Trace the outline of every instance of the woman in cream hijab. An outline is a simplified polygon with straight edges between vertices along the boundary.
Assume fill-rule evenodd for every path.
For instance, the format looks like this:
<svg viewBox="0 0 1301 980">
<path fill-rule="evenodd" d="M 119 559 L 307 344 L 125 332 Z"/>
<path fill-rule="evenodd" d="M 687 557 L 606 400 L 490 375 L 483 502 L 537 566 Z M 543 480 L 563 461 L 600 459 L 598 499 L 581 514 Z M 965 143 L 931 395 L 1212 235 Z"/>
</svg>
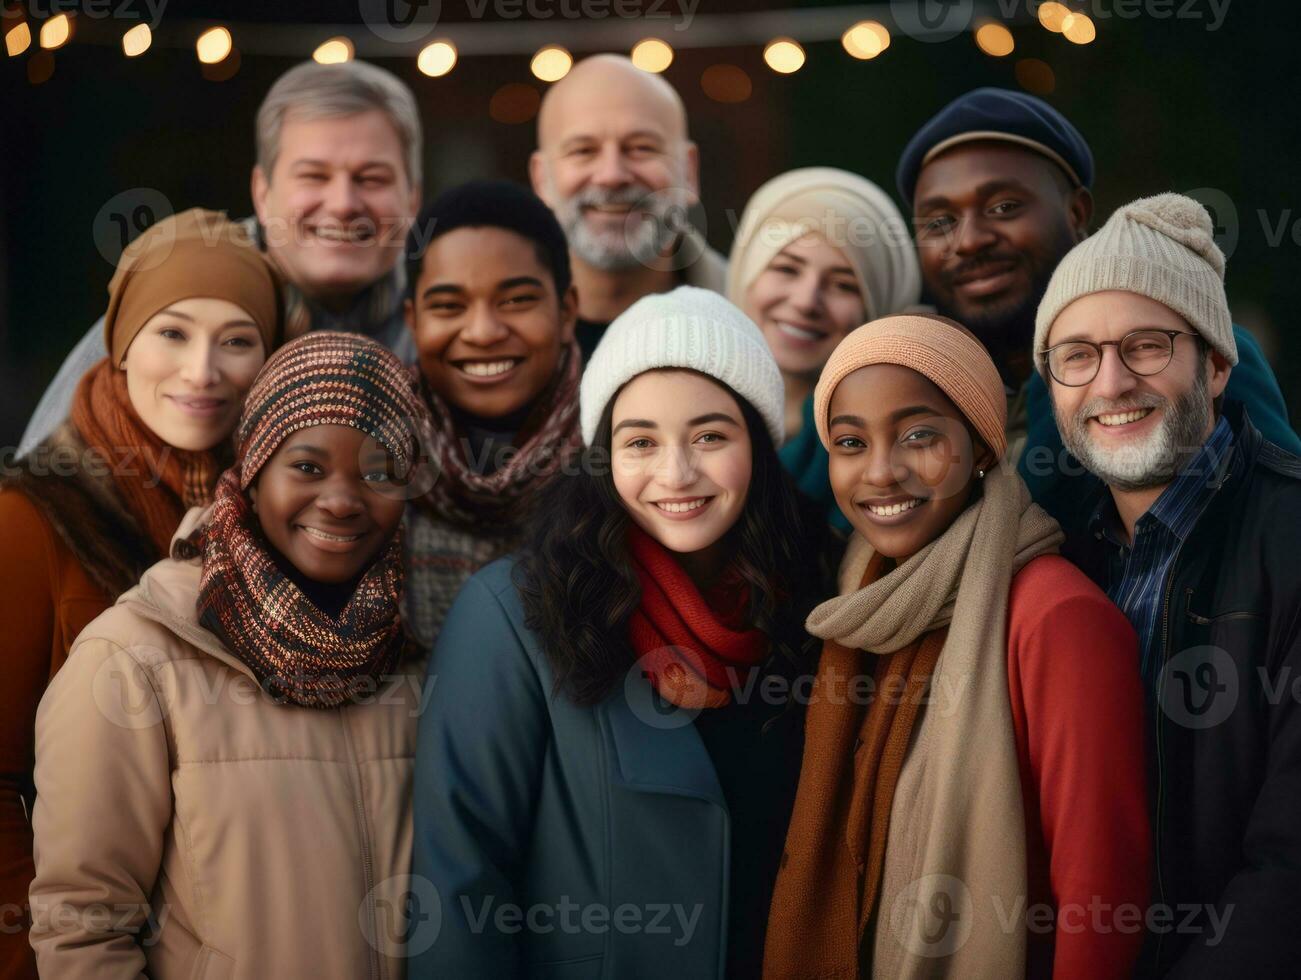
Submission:
<svg viewBox="0 0 1301 980">
<path fill-rule="evenodd" d="M 839 169 L 816 167 L 793 170 L 772 179 L 755 191 L 743 213 L 730 254 L 727 297 L 758 324 L 783 374 L 787 441 L 779 455 L 801 490 L 824 506 L 833 525 L 848 527 L 833 501 L 827 479 L 827 456 L 818 439 L 812 419 L 812 393 L 824 363 L 846 334 L 864 322 L 901 311 L 918 303 L 921 289 L 920 273 L 908 225 L 886 192 L 862 177 Z"/>
</svg>

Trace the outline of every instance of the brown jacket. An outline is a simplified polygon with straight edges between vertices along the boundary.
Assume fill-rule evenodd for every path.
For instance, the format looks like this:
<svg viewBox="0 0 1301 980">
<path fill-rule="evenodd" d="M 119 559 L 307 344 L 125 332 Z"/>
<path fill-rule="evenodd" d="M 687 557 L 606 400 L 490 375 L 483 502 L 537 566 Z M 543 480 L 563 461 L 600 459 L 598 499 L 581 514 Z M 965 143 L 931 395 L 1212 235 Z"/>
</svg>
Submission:
<svg viewBox="0 0 1301 980">
<path fill-rule="evenodd" d="M 175 558 L 160 562 L 82 633 L 40 705 L 36 726 L 35 880 L 31 888 L 32 939 L 41 973 L 67 980 L 148 975 L 155 980 L 273 978 L 401 979 L 407 913 L 437 914 L 433 899 L 409 880 L 412 766 L 424 675 L 422 662 L 407 662 L 368 699 L 339 709 L 317 710 L 272 702 L 246 667 L 194 618 L 201 563 Z M 188 534 L 204 517 L 196 508 L 183 521 L 177 539 Z"/>
<path fill-rule="evenodd" d="M 30 816 L 33 799 L 34 729 L 37 706 L 51 678 L 60 669 L 79 631 L 111 604 L 108 595 L 87 577 L 82 565 L 35 502 L 24 491 L 11 487 L 0 489 L 0 617 L 5 629 L 0 646 L 4 679 L 0 686 L 0 907 L 5 911 L 0 926 L 0 976 L 10 980 L 36 976 L 36 967 L 27 935 L 25 908 L 33 873 Z"/>
</svg>

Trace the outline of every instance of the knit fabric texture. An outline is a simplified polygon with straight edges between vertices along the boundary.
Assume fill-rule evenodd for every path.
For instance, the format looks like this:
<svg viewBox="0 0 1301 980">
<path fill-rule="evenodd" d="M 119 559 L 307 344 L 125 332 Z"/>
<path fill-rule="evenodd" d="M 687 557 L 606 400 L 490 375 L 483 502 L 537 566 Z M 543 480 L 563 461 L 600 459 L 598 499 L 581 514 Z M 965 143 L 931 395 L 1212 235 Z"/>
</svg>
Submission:
<svg viewBox="0 0 1301 980">
<path fill-rule="evenodd" d="M 835 349 L 824 368 L 814 392 L 815 422 L 823 446 L 830 450 L 829 413 L 833 392 L 843 379 L 856 370 L 874 364 L 895 364 L 917 371 L 940 388 L 970 422 L 986 445 L 1001 459 L 1006 450 L 1007 399 L 1001 378 L 987 351 L 971 333 L 931 316 L 899 315 L 876 320 L 850 333 Z"/>
<path fill-rule="evenodd" d="M 765 183 L 751 197 L 740 220 L 729 260 L 727 298 L 744 308 L 744 294 L 782 248 L 808 234 L 817 234 L 846 255 L 863 295 L 866 321 L 900 311 L 919 302 L 921 287 L 920 270 L 909 226 L 892 200 L 880 187 L 858 175 L 825 166 L 792 170 Z"/>
<path fill-rule="evenodd" d="M 1183 195 L 1166 193 L 1137 200 L 1119 208 L 1097 232 L 1073 248 L 1058 265 L 1037 311 L 1034 345 L 1037 367 L 1046 380 L 1046 359 L 1038 355 L 1048 343 L 1053 322 L 1068 305 L 1085 295 L 1114 289 L 1147 296 L 1176 312 L 1232 365 L 1239 361 L 1224 284 L 1226 258 L 1213 239 L 1214 224 L 1204 205 Z"/>
<path fill-rule="evenodd" d="M 428 410 L 418 392 L 415 377 L 384 345 L 362 335 L 342 332 L 313 332 L 289 342 L 268 360 L 248 394 L 235 438 L 241 490 L 246 490 L 265 463 L 289 434 L 307 427 L 331 424 L 348 426 L 360 430 L 392 453 L 400 468 L 405 467 L 409 484 L 417 484 L 425 478 L 420 458 L 432 439 Z"/>
<path fill-rule="evenodd" d="M 282 340 L 284 298 L 282 281 L 245 227 L 228 219 L 224 213 L 195 208 L 158 221 L 130 243 L 122 253 L 108 288 L 109 302 L 104 319 L 105 345 L 114 365 L 120 365 L 133 339 L 151 317 L 177 301 L 196 297 L 221 298 L 242 308 L 255 323 L 268 353 Z"/>
<path fill-rule="evenodd" d="M 784 390 L 780 371 L 758 328 L 741 310 L 718 294 L 698 287 L 680 286 L 670 292 L 644 296 L 614 320 L 606 330 L 583 374 L 580 392 L 580 414 L 583 442 L 590 447 L 605 408 L 626 383 L 649 370 L 678 368 L 693 370 L 723 383 L 747 400 L 764 420 L 776 446 L 784 440 Z"/>
</svg>

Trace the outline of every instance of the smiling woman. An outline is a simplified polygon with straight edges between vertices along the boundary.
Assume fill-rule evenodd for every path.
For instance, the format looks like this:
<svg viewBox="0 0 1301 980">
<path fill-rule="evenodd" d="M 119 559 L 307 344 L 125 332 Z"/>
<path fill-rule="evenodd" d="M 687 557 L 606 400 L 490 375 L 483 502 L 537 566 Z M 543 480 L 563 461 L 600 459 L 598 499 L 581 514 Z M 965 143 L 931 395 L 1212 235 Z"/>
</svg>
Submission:
<svg viewBox="0 0 1301 980">
<path fill-rule="evenodd" d="M 281 292 L 277 277 L 248 236 L 221 214 L 195 209 L 156 223 L 125 250 L 110 284 L 105 326 L 106 356 L 80 381 L 69 420 L 6 473 L 0 491 L 0 533 L 5 543 L 0 609 L 9 625 L 4 651 L 10 679 L 0 691 L 0 832 L 1 902 L 23 909 L 32 872 L 32 834 L 25 816 L 32 802 L 33 731 L 38 702 L 80 631 L 165 554 L 187 507 L 207 502 L 230 455 L 229 441 L 247 391 L 282 333 Z M 7 976 L 35 975 L 24 929 L 0 935 L 0 972 Z"/>
<path fill-rule="evenodd" d="M 169 558 L 154 565 L 120 602 L 86 627 L 43 701 L 36 722 L 36 877 L 32 885 L 33 943 L 44 975 L 96 975 L 124 971 L 169 980 L 249 964 L 266 975 L 348 978 L 399 974 L 405 923 L 384 919 L 385 909 L 401 909 L 410 857 L 410 781 L 423 659 L 407 645 L 400 621 L 401 549 L 397 534 L 427 420 L 410 374 L 386 348 L 357 334 L 313 333 L 287 345 L 270 360 L 250 392 L 237 432 L 236 463 L 223 475 L 212 506 L 187 513 Z M 100 926 L 96 908 L 140 910 Z M 139 928 L 149 909 L 168 909 L 151 934 Z M 173 859 L 191 871 L 171 873 Z"/>
<path fill-rule="evenodd" d="M 802 726 L 790 685 L 808 670 L 800 621 L 820 583 L 828 581 L 827 538 L 819 513 L 802 503 L 775 455 L 781 432 L 781 376 L 755 325 L 716 292 L 684 287 L 639 300 L 607 328 L 582 379 L 584 453 L 577 471 L 556 480 L 543 495 L 528 542 L 518 555 L 488 565 L 468 581 L 444 623 L 429 670 L 437 681 L 420 732 L 414 872 L 437 887 L 445 911 L 436 943 L 413 960 L 413 975 L 549 975 L 552 965 L 579 962 L 594 976 L 671 975 L 758 976 L 768 904 L 795 782 Z M 530 909 L 568 903 L 605 909 L 648 909 L 659 902 L 699 918 L 702 928 L 689 943 L 660 929 L 548 933 L 480 925 L 464 913 L 489 899 Z"/>
</svg>

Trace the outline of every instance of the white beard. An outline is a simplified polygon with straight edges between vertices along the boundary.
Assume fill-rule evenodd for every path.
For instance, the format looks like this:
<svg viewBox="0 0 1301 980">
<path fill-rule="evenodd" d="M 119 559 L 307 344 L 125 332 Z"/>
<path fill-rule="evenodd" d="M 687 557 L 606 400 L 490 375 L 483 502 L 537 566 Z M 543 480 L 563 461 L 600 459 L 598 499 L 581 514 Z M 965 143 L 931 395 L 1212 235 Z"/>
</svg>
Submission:
<svg viewBox="0 0 1301 980">
<path fill-rule="evenodd" d="M 686 195 L 677 179 L 668 189 L 653 192 L 645 184 L 635 184 L 623 190 L 607 191 L 590 188 L 567 199 L 560 199 L 548 171 L 547 178 L 549 198 L 560 201 L 554 210 L 574 254 L 592 267 L 606 271 L 621 271 L 652 264 L 667 251 L 681 232 L 687 205 Z M 616 227 L 597 232 L 584 218 L 584 207 L 595 204 L 631 204 L 645 213 L 629 212 L 628 220 Z"/>
</svg>

